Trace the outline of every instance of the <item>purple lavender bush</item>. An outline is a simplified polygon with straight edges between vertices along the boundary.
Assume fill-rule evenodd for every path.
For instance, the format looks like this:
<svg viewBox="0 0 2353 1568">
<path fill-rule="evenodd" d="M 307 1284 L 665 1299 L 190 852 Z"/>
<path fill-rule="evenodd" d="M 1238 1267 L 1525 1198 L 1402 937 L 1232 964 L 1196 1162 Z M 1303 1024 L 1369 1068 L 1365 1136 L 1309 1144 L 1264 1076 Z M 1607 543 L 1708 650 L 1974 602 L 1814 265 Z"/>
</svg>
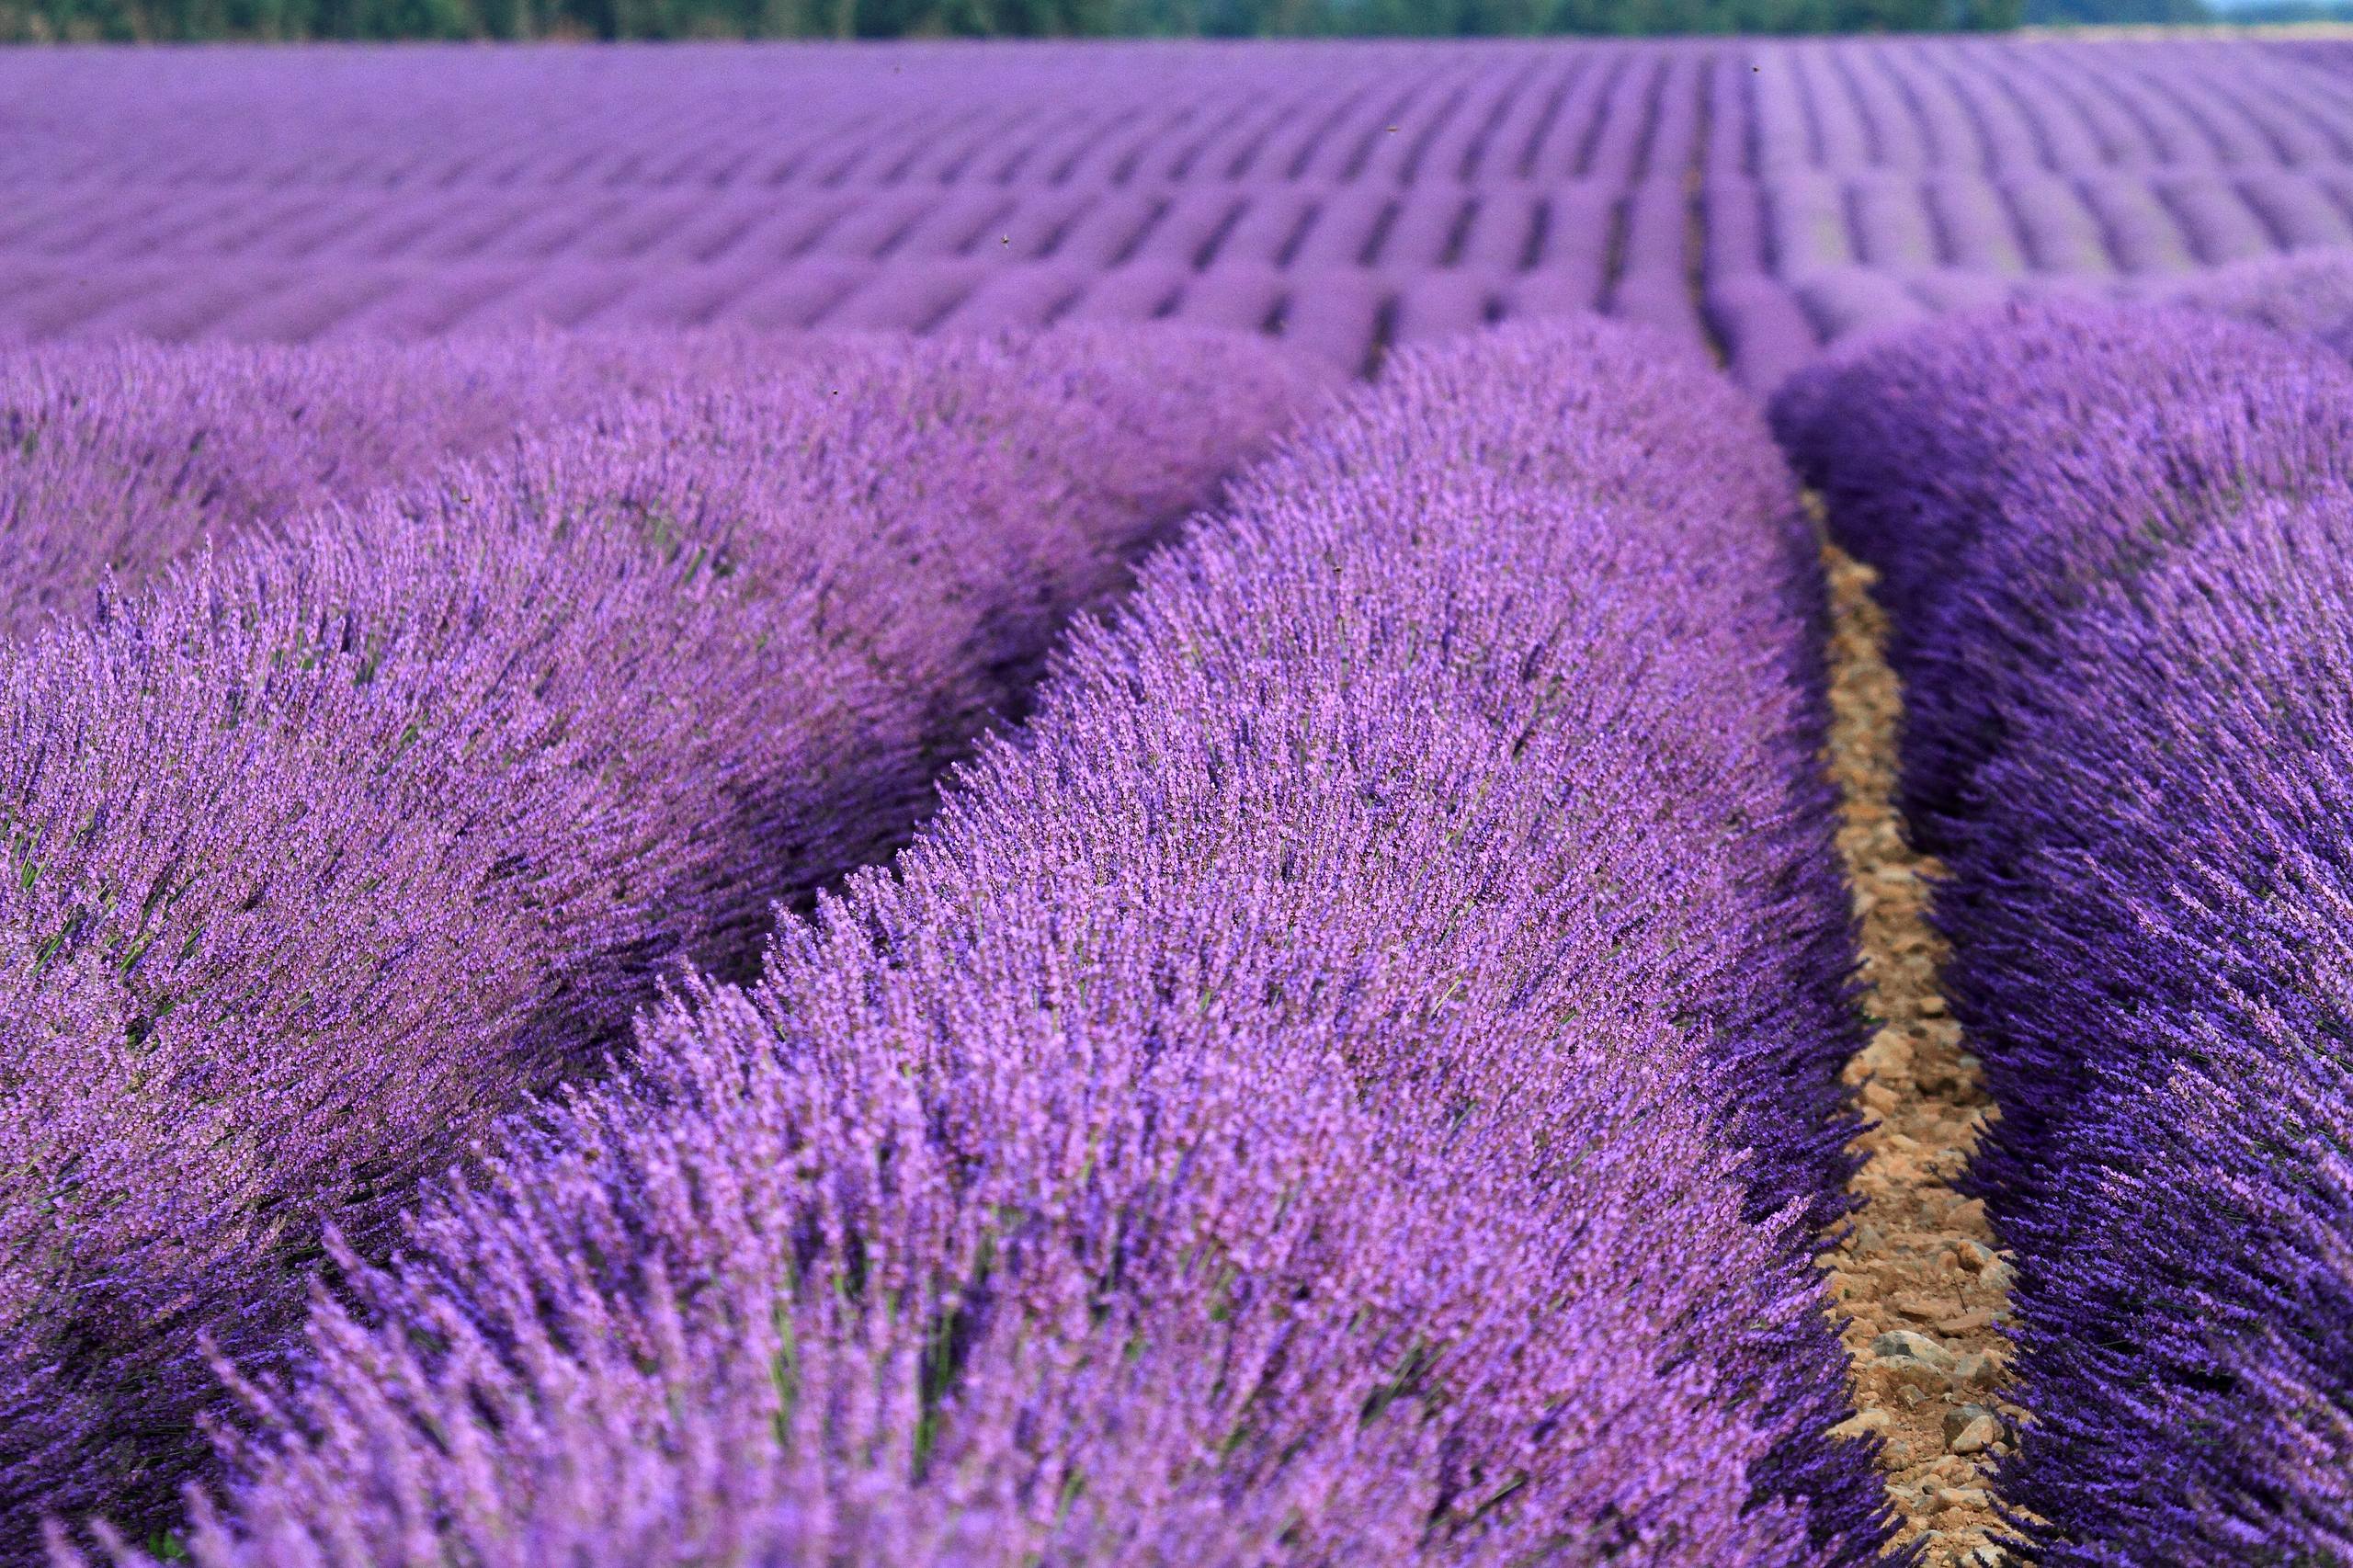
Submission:
<svg viewBox="0 0 2353 1568">
<path fill-rule="evenodd" d="M 2353 358 L 2353 248 L 2327 247 L 2296 251 L 2279 257 L 2246 262 L 2217 269 L 2178 288 L 2171 296 L 2173 302 L 2215 312 L 2285 332 L 2314 336 L 2339 353 Z"/>
<path fill-rule="evenodd" d="M 786 362 L 795 352 L 789 340 L 539 337 L 464 339 L 403 347 L 369 341 L 313 347 L 210 346 L 190 348 L 131 340 L 43 346 L 0 356 L 0 636 L 24 636 L 53 615 L 86 616 L 109 572 L 121 585 L 136 585 L 196 549 L 288 522 L 334 502 L 354 503 L 426 475 L 443 462 L 492 453 L 517 439 L 705 373 L 725 373 L 732 358 Z"/>
<path fill-rule="evenodd" d="M 782 926 L 756 985 L 695 984 L 646 1019 L 632 1073 L 521 1126 L 477 1177 L 434 1189 L 383 1268 L 335 1246 L 341 1290 L 318 1301 L 307 1378 L 250 1385 L 229 1489 L 198 1503 L 188 1547 L 203 1564 L 878 1562 L 1868 1563 L 1886 1531 L 1869 1448 L 1833 1440 L 1845 1370 L 1808 1259 L 1843 1171 L 1836 1064 L 1853 1042 L 1843 920 L 1820 782 L 1815 576 L 1791 484 L 1744 395 L 1651 335 L 1575 320 L 1398 355 L 1383 381 L 1246 481 L 1232 511 L 1152 563 L 1119 620 L 1080 632 L 1018 736 L 986 748 L 907 854 Z"/>
<path fill-rule="evenodd" d="M 1906 675 L 1905 810 L 1916 836 L 1941 850 L 1944 818 L 1958 811 L 1974 765 L 1997 743 L 2008 698 L 2002 684 L 2040 659 L 2040 644 L 2009 624 L 2013 595 L 2045 599 L 2081 576 L 2071 552 L 2096 544 L 2101 562 L 2138 559 L 2120 517 L 2140 521 L 2148 551 L 2199 531 L 2210 500 L 2248 482 L 2285 487 L 2313 466 L 2330 467 L 2344 414 L 2306 397 L 2308 376 L 2343 373 L 2309 347 L 2225 320 L 2194 314 L 2060 301 L 1961 314 L 1873 350 L 1844 356 L 1797 378 L 1776 397 L 1773 418 L 1802 474 L 1822 490 L 1841 542 L 1879 567 L 1892 626 L 1891 656 Z M 2076 361 L 2124 337 L 2147 349 L 2139 397 L 2079 412 L 2073 400 Z M 1983 331 L 2011 346 L 2004 354 L 1972 357 L 1966 340 Z M 2246 450 L 2236 436 L 2249 420 L 2276 434 Z M 2006 520 L 2034 514 L 2031 528 Z"/>
<path fill-rule="evenodd" d="M 2334 1562 L 2353 1550 L 2353 1256 L 2347 1255 L 2353 993 L 2344 913 L 2353 896 L 2353 791 L 2344 765 L 2353 678 L 2344 525 L 2353 515 L 2353 370 L 2317 346 L 2192 312 L 2075 306 L 1949 323 L 1816 373 L 1784 401 L 1784 430 L 1832 499 L 1833 528 L 1883 569 L 1908 687 L 1907 759 L 1951 874 L 1936 904 L 1955 952 L 1945 980 L 2001 1110 L 1972 1176 L 2018 1264 L 2019 1451 L 1996 1480 L 2038 1563 Z"/>
<path fill-rule="evenodd" d="M 10 1478 L 0 1538 L 33 1543 L 39 1515 L 107 1508 L 145 1528 L 204 1446 L 192 1422 L 217 1395 L 204 1346 L 256 1369 L 287 1348 L 326 1224 L 371 1255 L 413 1189 L 529 1096 L 596 1065 L 663 972 L 688 957 L 728 973 L 756 956 L 771 909 L 898 844 L 930 801 L 930 780 L 994 714 L 1014 708 L 1060 623 L 1120 584 L 1130 558 L 1302 407 L 1313 386 L 1263 346 L 1190 334 L 1066 332 L 1026 341 L 840 343 L 782 374 L 754 364 L 358 509 L 316 513 L 277 538 L 183 567 L 151 597 L 107 599 L 98 619 L 0 650 L 0 831 L 6 845 L 0 1006 L 8 1032 L 0 1100 L 0 1460 Z"/>
</svg>

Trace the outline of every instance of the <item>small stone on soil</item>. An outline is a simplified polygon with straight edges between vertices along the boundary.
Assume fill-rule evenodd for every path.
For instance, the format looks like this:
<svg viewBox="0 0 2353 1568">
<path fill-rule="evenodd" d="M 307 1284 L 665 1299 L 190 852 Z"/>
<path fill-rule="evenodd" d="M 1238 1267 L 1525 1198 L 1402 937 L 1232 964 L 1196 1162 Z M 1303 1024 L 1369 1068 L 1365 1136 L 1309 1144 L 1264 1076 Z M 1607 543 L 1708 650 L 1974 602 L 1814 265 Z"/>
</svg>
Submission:
<svg viewBox="0 0 2353 1568">
<path fill-rule="evenodd" d="M 1991 1415 L 1981 1415 L 1967 1422 L 1957 1433 L 1949 1437 L 1948 1446 L 1952 1453 L 1968 1454 L 1981 1452 L 1990 1447 L 2001 1434 L 2000 1424 Z"/>
</svg>

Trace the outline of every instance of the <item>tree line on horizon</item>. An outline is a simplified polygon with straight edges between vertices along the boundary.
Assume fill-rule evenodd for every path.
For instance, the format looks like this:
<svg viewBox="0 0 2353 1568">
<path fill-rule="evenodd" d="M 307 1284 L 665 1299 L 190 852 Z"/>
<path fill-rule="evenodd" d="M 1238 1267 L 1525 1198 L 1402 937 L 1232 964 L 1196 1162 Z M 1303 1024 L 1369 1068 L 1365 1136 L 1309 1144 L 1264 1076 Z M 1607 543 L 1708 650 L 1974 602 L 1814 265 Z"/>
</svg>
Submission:
<svg viewBox="0 0 2353 1568">
<path fill-rule="evenodd" d="M 444 41 L 1121 38 L 1217 38 L 1620 36 L 1996 31 L 2029 25 L 2275 23 L 2353 17 L 2351 0 L 0 0 L 0 43 L 383 40 Z"/>
</svg>

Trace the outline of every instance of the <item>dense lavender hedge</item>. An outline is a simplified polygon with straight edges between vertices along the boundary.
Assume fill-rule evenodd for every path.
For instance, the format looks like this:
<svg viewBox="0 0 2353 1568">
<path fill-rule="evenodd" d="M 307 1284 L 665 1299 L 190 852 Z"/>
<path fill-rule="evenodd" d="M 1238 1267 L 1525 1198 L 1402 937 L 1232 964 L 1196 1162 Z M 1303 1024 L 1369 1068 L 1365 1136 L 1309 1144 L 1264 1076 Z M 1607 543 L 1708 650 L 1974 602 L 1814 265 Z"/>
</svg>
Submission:
<svg viewBox="0 0 2353 1568">
<path fill-rule="evenodd" d="M 178 347 L 131 339 L 19 349 L 0 358 L 0 637 L 26 634 L 56 612 L 77 618 L 88 611 L 108 572 L 125 586 L 142 582 L 191 551 L 422 477 L 442 462 L 492 452 L 519 437 L 702 374 L 728 374 L 735 358 L 780 362 L 791 353 L 783 341 L 724 337 L 475 337 L 405 347 L 366 342 L 315 347 L 277 346 Z"/>
<path fill-rule="evenodd" d="M 313 514 L 278 539 L 195 562 L 150 597 L 108 600 L 99 619 L 0 651 L 0 811 L 6 873 L 0 906 L 0 1460 L 9 1477 L 0 1539 L 30 1542 L 36 1509 L 111 1508 L 141 1519 L 201 1446 L 190 1419 L 212 1396 L 200 1336 L 244 1367 L 263 1366 L 287 1344 L 324 1222 L 371 1252 L 412 1189 L 527 1096 L 595 1062 L 665 967 L 688 957 L 728 970 L 756 954 L 774 899 L 794 899 L 897 843 L 927 804 L 931 779 L 989 716 L 1012 710 L 1062 620 L 1119 583 L 1133 551 L 1196 504 L 1313 393 L 1264 346 L 1189 334 L 1064 332 L 1033 340 L 914 347 L 889 340 L 830 345 L 799 368 L 722 375 L 361 508 Z"/>
<path fill-rule="evenodd" d="M 783 927 L 756 986 L 697 986 L 646 1022 L 635 1074 L 529 1126 L 478 1181 L 427 1199 L 397 1269 L 347 1268 L 347 1294 L 313 1318 L 314 1381 L 261 1391 L 230 1495 L 201 1508 L 191 1543 L 201 1562 L 1444 1562 L 1866 1563 L 1884 1535 L 1870 1450 L 1826 1437 L 1843 1413 L 1843 1364 L 1811 1273 L 1812 1220 L 1839 1204 L 1837 1062 L 1854 1042 L 1842 905 L 1814 759 L 1822 730 L 1810 547 L 1786 472 L 1740 393 L 1648 335 L 1574 324 L 1399 357 L 1381 385 L 1254 475 L 1231 513 L 1154 562 L 1118 622 L 1081 633 L 1018 737 L 990 747 L 906 856 Z M 1767 1143 L 1740 1153 L 1724 1114 Z"/>
<path fill-rule="evenodd" d="M 2031 1417 L 1997 1483 L 2042 1563 L 2335 1562 L 2353 1551 L 2353 1188 L 2352 952 L 2348 952 L 2353 660 L 2346 526 L 2353 517 L 2353 370 L 2318 346 L 2189 311 L 2080 306 L 1951 322 L 1814 374 L 1783 401 L 1783 426 L 1804 468 L 1827 489 L 1836 533 L 1883 569 L 1907 684 L 1906 767 L 1950 869 L 1937 912 L 1955 948 L 1946 982 L 2002 1111 L 1973 1175 L 2019 1265 L 2018 1401 Z"/>
<path fill-rule="evenodd" d="M 2340 354 L 2353 358 L 2353 247 L 2329 247 L 2293 252 L 2287 256 L 2222 267 L 2174 290 L 2173 302 L 2201 308 L 2290 333 L 2313 335 Z"/>
</svg>

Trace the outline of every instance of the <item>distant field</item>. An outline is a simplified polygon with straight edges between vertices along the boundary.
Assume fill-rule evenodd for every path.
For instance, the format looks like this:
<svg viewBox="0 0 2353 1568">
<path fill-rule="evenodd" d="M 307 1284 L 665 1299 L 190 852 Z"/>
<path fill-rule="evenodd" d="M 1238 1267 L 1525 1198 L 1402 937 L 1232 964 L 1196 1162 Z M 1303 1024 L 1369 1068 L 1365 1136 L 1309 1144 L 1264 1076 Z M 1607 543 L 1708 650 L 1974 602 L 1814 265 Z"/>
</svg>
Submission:
<svg viewBox="0 0 2353 1568">
<path fill-rule="evenodd" d="M 901 46 L 627 51 L 343 48 L 296 52 L 18 53 L 0 60 L 0 334 L 298 340 L 368 332 L 411 337 L 529 324 L 957 329 L 1080 318 L 1174 318 L 1274 331 L 1348 369 L 1482 323 L 1596 307 L 1715 345 L 1751 386 L 1769 386 L 1826 338 L 1956 305 L 2082 287 L 2135 286 L 2272 250 L 2353 242 L 2353 80 L 2329 69 L 2341 45 L 2188 41 L 1997 40 Z"/>
</svg>

